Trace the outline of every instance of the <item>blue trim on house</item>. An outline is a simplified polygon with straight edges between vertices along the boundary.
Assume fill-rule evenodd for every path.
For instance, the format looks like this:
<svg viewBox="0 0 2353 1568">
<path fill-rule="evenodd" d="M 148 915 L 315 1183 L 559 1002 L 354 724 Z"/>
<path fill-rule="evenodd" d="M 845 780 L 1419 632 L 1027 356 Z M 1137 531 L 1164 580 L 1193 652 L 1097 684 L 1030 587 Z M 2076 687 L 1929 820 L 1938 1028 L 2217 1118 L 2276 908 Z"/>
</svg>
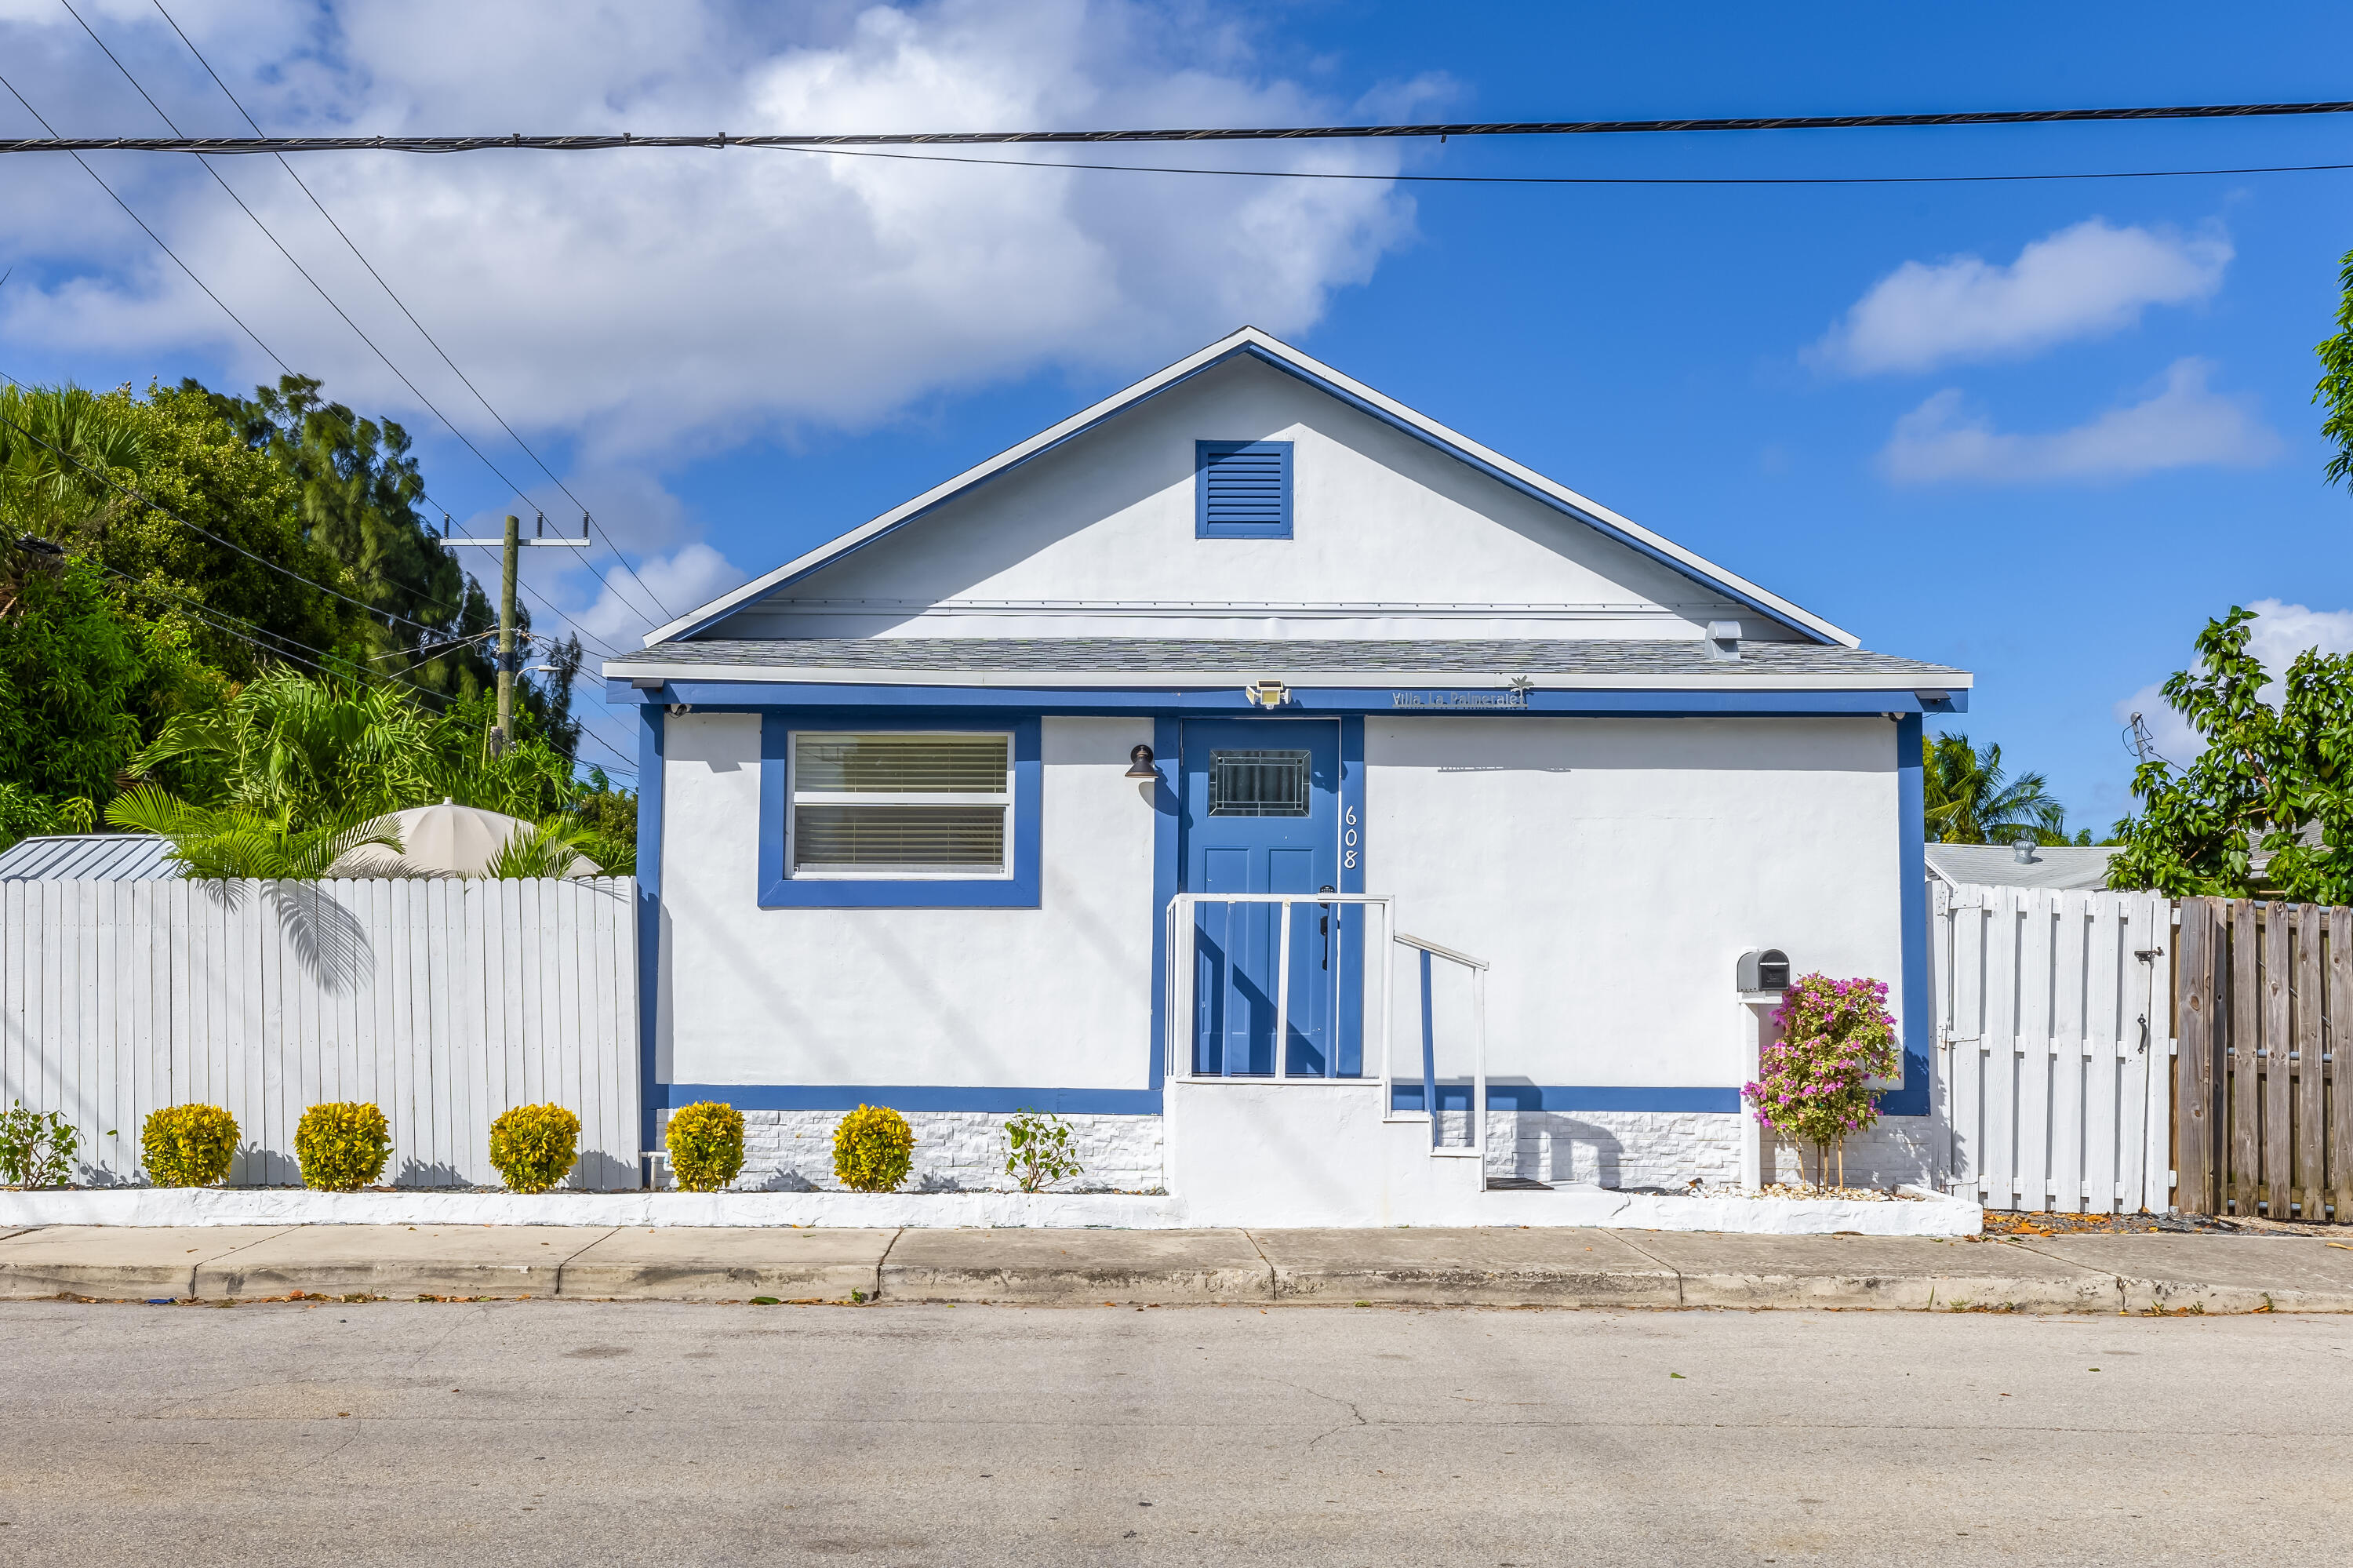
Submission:
<svg viewBox="0 0 2353 1568">
<path fill-rule="evenodd" d="M 1880 1108 L 1886 1115 L 1924 1116 L 1930 1112 L 1930 1047 L 1933 1042 L 1933 1006 L 1928 971 L 1929 896 L 1926 863 L 1923 732 L 1925 721 L 1917 715 L 1905 715 L 1894 726 L 1897 749 L 1898 821 L 1898 859 L 1901 957 L 1900 1018 L 1905 1062 L 1905 1087 L 1881 1097 Z"/>
<path fill-rule="evenodd" d="M 758 886 L 760 908 L 1038 907 L 1040 902 L 1041 723 L 1035 715 L 1006 715 L 987 718 L 965 710 L 949 718 L 923 718 L 895 708 L 885 717 L 831 709 L 816 714 L 770 708 L 762 712 Z M 789 738 L 795 729 L 912 731 L 983 725 L 1012 733 L 1013 876 L 984 879 L 795 878 L 787 874 L 786 853 Z"/>
<path fill-rule="evenodd" d="M 764 711 L 776 707 L 1019 711 L 1031 715 L 1105 715 L 1179 713 L 1194 716 L 1306 716 L 1431 712 L 1396 708 L 1390 688 L 1292 687 L 1286 705 L 1271 714 L 1248 702 L 1239 675 L 1231 686 L 1185 689 L 1139 683 L 1123 687 L 1052 687 L 939 686 L 742 681 L 671 681 L 657 692 L 639 692 L 621 678 L 607 681 L 607 700 L 617 703 L 688 703 L 699 709 Z M 1511 716 L 1518 713 L 1567 716 L 1814 716 L 1967 712 L 1966 691 L 1957 691 L 1945 702 L 1925 705 L 1910 689 L 1713 691 L 1538 689 L 1528 692 L 1525 709 L 1490 711 L 1482 716 Z M 1463 690 L 1494 688 L 1466 677 Z M 848 724 L 840 715 L 828 715 L 827 724 Z M 976 722 L 975 715 L 961 712 L 958 722 Z"/>
<path fill-rule="evenodd" d="M 721 1101 L 743 1110 L 795 1111 L 849 1111 L 862 1105 L 884 1106 L 903 1112 L 959 1111 L 1007 1116 L 1024 1108 L 1066 1115 L 1087 1114 L 1158 1115 L 1163 1111 L 1163 1093 L 1158 1089 L 869 1085 L 839 1086 L 664 1084 L 657 1086 L 665 1110 L 704 1100 Z"/>
<path fill-rule="evenodd" d="M 1742 1107 L 1738 1087 L 1602 1086 L 1540 1086 L 1489 1080 L 1487 1098 L 1491 1109 L 1532 1112 L 1620 1112 L 1737 1114 Z M 1465 1081 L 1436 1084 L 1436 1096 L 1440 1110 L 1468 1110 L 1472 1086 Z M 1393 1109 L 1420 1110 L 1426 1102 L 1423 1083 L 1401 1080 L 1392 1083 Z"/>
<path fill-rule="evenodd" d="M 641 1150 L 657 1149 L 660 951 L 662 924 L 661 879 L 664 804 L 665 708 L 649 703 L 640 707 L 638 727 L 637 905 L 638 1032 L 638 1048 L 641 1105 Z"/>
<path fill-rule="evenodd" d="M 1293 442 L 1285 441 L 1232 440 L 1196 440 L 1196 537 L 1203 539 L 1231 538 L 1291 538 L 1293 531 Z M 1215 460 L 1240 456 L 1274 458 L 1275 490 L 1271 513 L 1257 514 L 1256 497 L 1219 495 L 1220 477 Z M 1240 476 L 1227 475 L 1225 482 L 1230 487 Z M 1263 483 L 1254 476 L 1242 483 Z M 1233 515 L 1239 507 L 1243 516 Z"/>
<path fill-rule="evenodd" d="M 1152 744 L 1158 779 L 1153 786 L 1154 833 L 1152 857 L 1152 978 L 1150 1062 L 1149 1084 L 1155 1093 L 1165 1086 L 1169 1021 L 1167 1015 L 1169 952 L 1166 913 L 1177 888 L 1181 868 L 1181 721 L 1172 717 L 1155 717 Z"/>
<path fill-rule="evenodd" d="M 1667 567 L 1671 571 L 1742 603 L 1819 644 L 1833 640 L 1599 519 L 1520 480 L 1328 381 L 1250 344 L 1243 344 L 1147 393 L 1122 403 L 1035 451 L 942 497 L 869 537 L 770 586 L 761 595 L 700 619 L 677 632 L 673 640 L 694 637 L 722 620 L 890 535 L 996 480 L 1017 471 L 1112 420 L 1241 355 L 1254 358 L 1323 391 L 1347 406 L 1423 443 Z"/>
</svg>

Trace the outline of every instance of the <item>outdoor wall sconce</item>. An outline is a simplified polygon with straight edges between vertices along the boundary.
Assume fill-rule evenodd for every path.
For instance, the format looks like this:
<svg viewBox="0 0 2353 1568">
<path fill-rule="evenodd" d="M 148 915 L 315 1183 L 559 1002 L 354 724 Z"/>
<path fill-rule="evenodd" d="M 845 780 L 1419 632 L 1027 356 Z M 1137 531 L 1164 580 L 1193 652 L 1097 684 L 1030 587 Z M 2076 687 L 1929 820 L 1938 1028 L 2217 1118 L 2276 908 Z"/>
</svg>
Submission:
<svg viewBox="0 0 2353 1568">
<path fill-rule="evenodd" d="M 1290 699 L 1287 686 L 1279 680 L 1261 680 L 1243 689 L 1246 699 L 1255 705 L 1270 708 L 1284 705 Z"/>
<path fill-rule="evenodd" d="M 1131 765 L 1123 777 L 1130 779 L 1156 781 L 1159 776 L 1155 766 L 1155 755 L 1150 746 L 1139 744 L 1131 750 Z"/>
</svg>

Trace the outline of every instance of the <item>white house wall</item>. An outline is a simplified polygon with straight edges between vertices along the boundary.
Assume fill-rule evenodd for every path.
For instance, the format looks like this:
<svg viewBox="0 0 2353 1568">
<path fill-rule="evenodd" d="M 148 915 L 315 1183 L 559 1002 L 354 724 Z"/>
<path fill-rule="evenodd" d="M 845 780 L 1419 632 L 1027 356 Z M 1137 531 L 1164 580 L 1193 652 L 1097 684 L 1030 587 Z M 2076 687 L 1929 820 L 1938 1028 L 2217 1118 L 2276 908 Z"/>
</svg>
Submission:
<svg viewBox="0 0 2353 1568">
<path fill-rule="evenodd" d="M 1711 619 L 1738 618 L 1752 639 L 1792 635 L 1689 578 L 1259 360 L 1240 359 L 1212 369 L 723 620 L 707 633 L 716 637 L 1079 636 L 1341 638 L 1697 638 Z M 1294 526 L 1291 539 L 1196 539 L 1195 440 L 1278 440 L 1293 442 Z"/>
<path fill-rule="evenodd" d="M 1798 971 L 1876 977 L 1890 983 L 1890 1011 L 1899 1011 L 1901 969 L 1895 725 L 1877 716 L 1831 718 L 1618 719 L 1515 717 L 1368 718 L 1366 726 L 1366 888 L 1393 895 L 1407 931 L 1489 961 L 1489 1073 L 1543 1085 L 1722 1087 L 1742 1081 L 1735 964 L 1747 948 L 1781 948 Z"/>
<path fill-rule="evenodd" d="M 755 715 L 696 715 L 669 719 L 663 781 L 661 1001 L 656 1059 L 662 1082 L 715 1085 L 867 1085 L 1138 1089 L 1149 1088 L 1154 812 L 1124 773 L 1131 747 L 1152 739 L 1149 720 L 1047 717 L 1041 729 L 1042 908 L 759 908 L 760 720 Z"/>
</svg>

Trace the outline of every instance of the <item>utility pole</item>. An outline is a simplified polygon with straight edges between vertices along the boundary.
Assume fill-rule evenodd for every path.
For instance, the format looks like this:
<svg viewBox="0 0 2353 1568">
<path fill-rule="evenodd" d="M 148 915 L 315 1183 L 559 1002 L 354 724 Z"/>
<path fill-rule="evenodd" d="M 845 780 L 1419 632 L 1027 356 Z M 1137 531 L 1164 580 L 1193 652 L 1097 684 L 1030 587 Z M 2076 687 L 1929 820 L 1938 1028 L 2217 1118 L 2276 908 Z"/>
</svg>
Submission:
<svg viewBox="0 0 2353 1568">
<path fill-rule="evenodd" d="M 537 532 L 533 539 L 522 539 L 518 516 L 508 514 L 501 539 L 444 538 L 444 545 L 501 548 L 503 555 L 498 635 L 497 720 L 490 743 L 492 756 L 503 755 L 513 743 L 513 687 L 520 662 L 515 634 L 517 580 L 520 548 L 529 546 L 586 549 L 589 546 L 587 515 L 584 514 L 582 535 L 577 539 L 544 536 L 544 514 L 537 518 Z"/>
</svg>

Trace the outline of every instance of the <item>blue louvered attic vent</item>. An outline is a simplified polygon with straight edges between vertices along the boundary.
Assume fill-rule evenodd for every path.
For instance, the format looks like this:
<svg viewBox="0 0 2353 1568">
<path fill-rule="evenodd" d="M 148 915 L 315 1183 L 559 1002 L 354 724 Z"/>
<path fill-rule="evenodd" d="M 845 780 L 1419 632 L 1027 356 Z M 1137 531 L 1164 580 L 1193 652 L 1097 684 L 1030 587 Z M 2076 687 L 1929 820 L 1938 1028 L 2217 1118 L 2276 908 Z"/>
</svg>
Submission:
<svg viewBox="0 0 2353 1568">
<path fill-rule="evenodd" d="M 1289 538 L 1293 533 L 1293 443 L 1286 441 L 1197 441 L 1197 538 Z"/>
</svg>

